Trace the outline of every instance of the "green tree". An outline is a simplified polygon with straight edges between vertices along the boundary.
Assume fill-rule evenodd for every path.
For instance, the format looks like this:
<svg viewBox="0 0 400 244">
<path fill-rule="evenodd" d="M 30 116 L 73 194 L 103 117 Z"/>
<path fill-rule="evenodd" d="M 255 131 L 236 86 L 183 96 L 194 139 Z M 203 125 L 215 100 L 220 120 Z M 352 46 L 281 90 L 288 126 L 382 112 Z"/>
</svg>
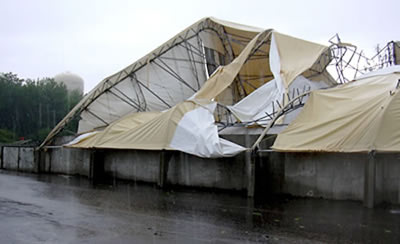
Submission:
<svg viewBox="0 0 400 244">
<path fill-rule="evenodd" d="M 59 84 L 50 78 L 45 78 L 34 80 L 30 79 L 24 80 L 19 78 L 16 74 L 10 73 L 0 74 L 0 129 L 10 132 L 3 135 L 0 140 L 4 142 L 11 140 L 15 140 L 19 138 L 30 139 L 40 142 L 44 139 L 47 134 L 80 100 L 83 96 L 78 92 L 68 92 L 64 84 Z M 73 121 L 67 128 L 69 133 L 74 133 L 77 129 L 77 121 Z"/>
<path fill-rule="evenodd" d="M 15 140 L 15 135 L 11 131 L 4 129 L 0 129 L 0 144 L 1 142 L 4 143 L 9 143 Z"/>
</svg>

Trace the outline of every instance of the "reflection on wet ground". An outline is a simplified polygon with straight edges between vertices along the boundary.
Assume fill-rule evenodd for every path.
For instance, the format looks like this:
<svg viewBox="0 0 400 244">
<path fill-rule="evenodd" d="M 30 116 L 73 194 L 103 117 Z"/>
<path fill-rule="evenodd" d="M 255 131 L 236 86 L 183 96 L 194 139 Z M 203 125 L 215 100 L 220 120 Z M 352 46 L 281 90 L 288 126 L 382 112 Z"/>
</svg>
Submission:
<svg viewBox="0 0 400 244">
<path fill-rule="evenodd" d="M 215 192 L 187 189 L 171 189 L 163 191 L 152 185 L 129 182 L 119 182 L 115 184 L 92 187 L 89 181 L 84 178 L 67 176 L 18 174 L 0 170 L 0 243 L 355 243 L 400 243 L 400 206 L 381 207 L 373 210 L 364 208 L 360 202 L 279 197 L 248 199 L 238 192 Z"/>
</svg>

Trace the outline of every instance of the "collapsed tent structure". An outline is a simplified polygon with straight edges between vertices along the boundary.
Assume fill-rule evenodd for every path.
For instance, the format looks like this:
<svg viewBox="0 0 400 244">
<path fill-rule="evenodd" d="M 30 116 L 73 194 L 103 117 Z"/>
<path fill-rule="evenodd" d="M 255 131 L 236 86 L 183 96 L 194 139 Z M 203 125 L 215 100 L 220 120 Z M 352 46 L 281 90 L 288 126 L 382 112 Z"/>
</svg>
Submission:
<svg viewBox="0 0 400 244">
<path fill-rule="evenodd" d="M 400 152 L 400 97 L 399 93 L 400 83 L 400 66 L 392 66 L 362 76 L 353 82 L 325 90 L 313 91 L 308 101 L 300 114 L 283 132 L 279 134 L 272 148 L 281 151 L 314 151 L 337 152 L 368 152 L 372 151 L 385 152 Z"/>
<path fill-rule="evenodd" d="M 282 34 L 273 30 L 265 30 L 210 18 L 205 18 L 192 25 L 147 55 L 120 71 L 103 80 L 78 103 L 71 111 L 50 133 L 37 151 L 32 152 L 35 163 L 21 163 L 19 154 L 26 151 L 13 148 L 2 148 L 3 168 L 15 169 L 31 167 L 34 172 L 42 172 L 85 175 L 94 181 L 109 178 L 157 183 L 161 188 L 167 184 L 247 191 L 249 197 L 267 192 L 338 199 L 363 200 L 367 207 L 382 201 L 398 204 L 400 200 L 398 152 L 400 148 L 399 122 L 400 100 L 399 89 L 400 69 L 397 65 L 384 70 L 381 68 L 399 64 L 400 42 L 391 42 L 377 57 L 377 66 L 359 67 L 361 53 L 356 54 L 357 47 L 340 41 L 327 47 Z M 66 124 L 79 117 L 79 131 L 72 141 L 54 140 Z M 344 74 L 351 68 L 355 75 L 365 75 L 352 82 Z M 336 73 L 329 73 L 326 68 L 334 64 Z M 396 152 L 375 155 L 375 151 L 382 152 Z M 366 73 L 376 69 L 382 69 L 372 73 Z M 271 150 L 270 145 L 275 140 Z"/>
<path fill-rule="evenodd" d="M 103 80 L 91 91 L 71 111 L 50 133 L 40 147 L 49 144 L 68 122 L 76 116 L 80 117 L 78 133 L 82 135 L 69 144 L 70 147 L 164 150 L 177 150 L 203 157 L 219 157 L 232 156 L 244 150 L 243 147 L 219 138 L 216 122 L 223 128 L 239 124 L 243 126 L 252 125 L 264 126 L 280 105 L 284 106 L 292 94 L 300 95 L 301 91 L 311 90 L 333 86 L 337 84 L 326 69 L 332 59 L 331 51 L 328 47 L 282 34 L 272 30 L 265 30 L 210 18 L 205 18 L 192 25 L 150 53 L 119 72 Z"/>
</svg>

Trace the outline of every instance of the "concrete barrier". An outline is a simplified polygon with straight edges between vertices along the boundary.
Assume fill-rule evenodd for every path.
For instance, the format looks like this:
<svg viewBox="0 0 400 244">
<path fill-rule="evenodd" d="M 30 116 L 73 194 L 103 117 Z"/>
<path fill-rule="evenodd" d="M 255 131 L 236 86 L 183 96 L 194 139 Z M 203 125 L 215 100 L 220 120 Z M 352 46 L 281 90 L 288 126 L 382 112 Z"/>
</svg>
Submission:
<svg viewBox="0 0 400 244">
<path fill-rule="evenodd" d="M 3 156 L 4 152 L 3 154 L 4 148 L 3 146 L 0 146 L 0 169 L 1 169 L 5 168 L 3 166 Z"/>
<path fill-rule="evenodd" d="M 187 186 L 203 187 L 220 189 L 241 190 L 246 190 L 247 188 L 246 170 L 244 156 L 244 152 L 234 157 L 230 158 L 208 159 L 201 158 L 183 153 L 177 152 L 170 161 L 168 172 L 167 183 L 171 184 Z"/>
<path fill-rule="evenodd" d="M 19 166 L 19 148 L 17 147 L 3 147 L 3 167 L 4 169 L 13 170 L 18 170 Z"/>
<path fill-rule="evenodd" d="M 224 189 L 230 189 L 241 190 L 246 189 L 245 173 L 243 154 L 233 158 L 213 159 L 205 159 L 179 152 L 174 152 L 168 163 L 169 164 L 167 173 L 166 182 L 168 184 L 187 186 L 204 187 Z M 160 151 L 132 150 L 107 150 L 105 153 L 105 160 L 104 165 L 106 173 L 111 177 L 116 177 L 120 179 L 157 183 L 160 172 Z"/>
<path fill-rule="evenodd" d="M 343 200 L 347 199 L 354 200 L 363 200 L 364 190 L 364 165 L 366 164 L 367 154 L 324 153 L 285 153 L 283 163 L 285 168 L 283 192 L 289 194 L 299 196 L 320 197 L 328 199 L 336 199 Z"/>
<path fill-rule="evenodd" d="M 200 187 L 235 190 L 246 190 L 250 193 L 261 194 L 282 193 L 296 196 L 317 197 L 328 199 L 364 201 L 366 206 L 371 207 L 382 202 L 400 204 L 400 153 L 373 154 L 323 153 L 283 153 L 268 151 L 259 154 L 260 157 L 255 159 L 244 153 L 231 158 L 207 159 L 201 158 L 180 152 L 170 152 L 162 156 L 162 151 L 132 150 L 105 150 L 96 158 L 93 150 L 76 149 L 59 147 L 48 148 L 40 156 L 38 161 L 33 148 L 4 146 L 1 151 L 1 167 L 5 169 L 32 172 L 55 173 L 87 176 L 92 177 L 95 163 L 104 173 L 100 177 L 113 177 L 121 179 L 154 183 L 163 186 L 167 184 L 195 187 Z M 251 143 L 254 138 L 246 139 L 242 136 L 236 140 L 246 145 Z"/>
<path fill-rule="evenodd" d="M 19 150 L 19 162 L 18 169 L 19 171 L 30 172 L 37 172 L 38 170 L 37 163 L 36 165 L 34 153 L 34 148 L 30 147 L 31 148 L 20 147 Z"/>
<path fill-rule="evenodd" d="M 42 161 L 41 172 L 50 173 L 58 173 L 76 175 L 90 176 L 90 172 L 91 168 L 90 163 L 104 163 L 104 171 L 108 177 L 115 177 L 119 179 L 138 181 L 153 183 L 158 183 L 160 172 L 160 151 L 136 150 L 103 150 L 104 162 L 93 162 L 90 150 L 65 148 L 50 148 L 46 153 Z M 168 169 L 166 179 L 166 184 L 236 190 L 245 190 L 247 186 L 246 171 L 244 153 L 232 158 L 209 159 L 205 159 L 179 152 L 174 152 L 168 163 Z"/>
<path fill-rule="evenodd" d="M 105 171 L 110 177 L 115 177 L 121 179 L 139 181 L 155 183 L 157 182 L 159 173 L 159 166 L 160 152 L 156 151 L 123 150 L 106 150 L 105 153 L 104 165 Z"/>
<path fill-rule="evenodd" d="M 375 199 L 377 203 L 381 202 L 385 202 L 394 203 L 400 204 L 400 154 L 388 153 L 383 153 L 381 154 L 376 154 L 375 158 L 376 162 L 376 167 L 375 192 L 376 194 Z"/>
<path fill-rule="evenodd" d="M 24 172 L 38 172 L 38 165 L 35 159 L 35 153 L 33 147 L 21 147 L 3 146 L 2 151 L 1 160 L 2 158 L 1 166 L 3 169 L 12 170 L 16 170 Z"/>
<path fill-rule="evenodd" d="M 273 192 L 279 192 L 279 187 L 282 193 L 298 196 L 312 197 L 341 200 L 358 200 L 363 201 L 366 207 L 371 207 L 384 202 L 395 204 L 400 204 L 400 153 L 373 153 L 369 154 L 365 153 L 282 153 L 275 152 L 262 155 L 262 161 L 268 163 L 270 172 L 264 174 L 273 178 L 268 180 L 270 185 L 274 185 Z M 281 164 L 281 168 L 276 166 Z"/>
<path fill-rule="evenodd" d="M 56 148 L 50 148 L 46 151 L 42 157 L 40 171 L 46 173 L 54 173 L 76 175 L 89 176 L 90 168 L 90 151 L 88 150 L 75 149 L 71 148 L 58 147 Z"/>
</svg>

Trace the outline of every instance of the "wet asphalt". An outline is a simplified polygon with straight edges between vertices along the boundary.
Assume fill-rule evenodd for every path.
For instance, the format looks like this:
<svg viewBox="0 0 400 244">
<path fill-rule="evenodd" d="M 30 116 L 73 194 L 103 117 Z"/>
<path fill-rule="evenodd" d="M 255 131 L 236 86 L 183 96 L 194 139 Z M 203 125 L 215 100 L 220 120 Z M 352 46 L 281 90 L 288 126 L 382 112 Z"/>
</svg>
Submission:
<svg viewBox="0 0 400 244">
<path fill-rule="evenodd" d="M 140 183 L 115 181 L 111 184 L 93 186 L 86 178 L 58 175 L 39 175 L 15 173 L 0 170 L 0 243 L 400 243 L 400 206 L 384 206 L 374 209 L 364 208 L 361 202 L 267 196 L 248 199 L 241 193 L 182 188 L 172 188 L 162 190 L 153 185 Z"/>
</svg>

